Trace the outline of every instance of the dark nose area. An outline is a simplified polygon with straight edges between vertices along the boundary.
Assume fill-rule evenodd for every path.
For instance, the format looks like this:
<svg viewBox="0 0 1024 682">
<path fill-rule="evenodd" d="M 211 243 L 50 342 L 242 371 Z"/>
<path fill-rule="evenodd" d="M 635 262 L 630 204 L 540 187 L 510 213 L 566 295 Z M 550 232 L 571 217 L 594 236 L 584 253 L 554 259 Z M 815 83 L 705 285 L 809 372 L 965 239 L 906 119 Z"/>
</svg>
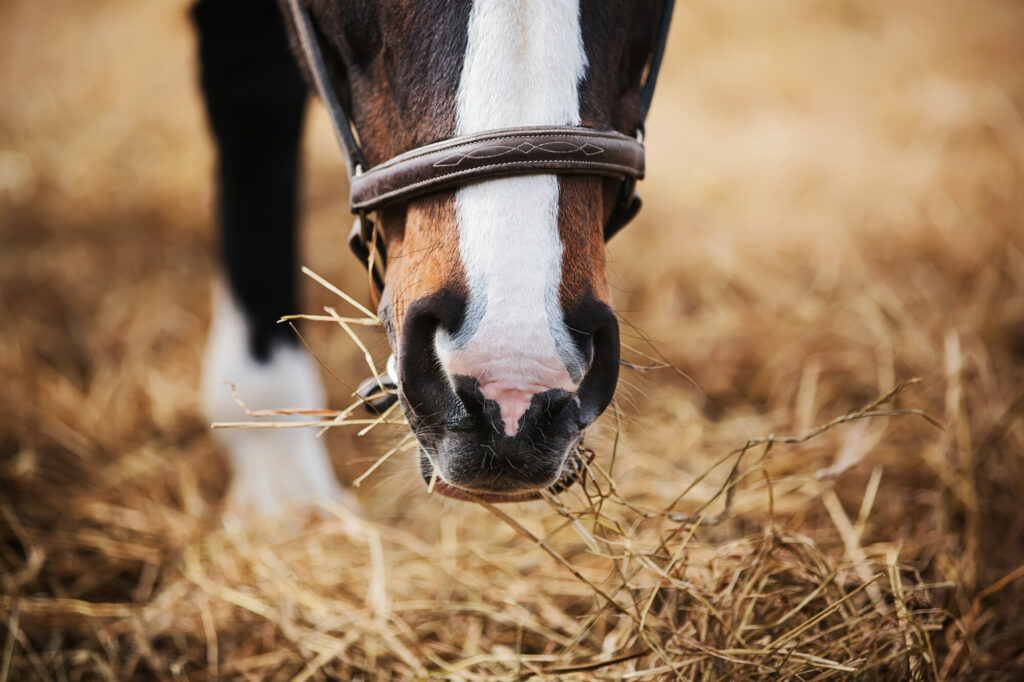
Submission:
<svg viewBox="0 0 1024 682">
<path fill-rule="evenodd" d="M 558 480 L 565 457 L 578 438 L 580 431 L 572 410 L 568 409 L 574 396 L 565 390 L 551 390 L 536 394 L 522 419 L 519 431 L 513 436 L 506 436 L 498 404 L 484 397 L 475 378 L 460 376 L 454 378 L 457 394 L 466 412 L 466 417 L 446 434 L 439 451 L 443 476 L 451 484 L 471 490 L 494 492 L 507 492 L 548 487 Z"/>
<path fill-rule="evenodd" d="M 617 383 L 620 355 L 620 346 L 618 322 L 614 313 L 608 305 L 594 298 L 587 298 L 565 313 L 566 324 L 583 357 L 589 360 L 589 367 L 578 389 L 580 420 L 583 426 L 590 425 L 607 407 L 613 398 Z"/>
<path fill-rule="evenodd" d="M 436 353 L 435 338 L 439 328 L 456 335 L 464 313 L 464 297 L 437 294 L 415 301 L 407 310 L 403 325 L 399 369 L 403 410 L 422 447 L 422 473 L 428 481 L 436 467 L 446 483 L 472 491 L 504 493 L 547 488 L 559 481 L 569 453 L 575 449 L 584 429 L 598 417 L 612 399 L 617 381 L 619 352 L 617 319 L 607 305 L 596 301 L 576 308 L 565 318 L 582 362 L 583 377 L 576 392 L 553 389 L 534 394 L 518 423 L 519 429 L 510 436 L 502 417 L 500 404 L 485 397 L 477 377 L 447 375 Z"/>
<path fill-rule="evenodd" d="M 453 334 L 461 327 L 466 304 L 464 296 L 451 292 L 439 292 L 428 297 L 418 299 L 409 306 L 404 319 L 398 368 L 402 407 L 411 426 L 418 436 L 424 431 L 436 436 L 445 428 L 453 427 L 465 421 L 467 412 L 460 399 L 453 390 L 437 356 L 434 337 L 440 327 Z"/>
<path fill-rule="evenodd" d="M 456 376 L 453 380 L 456 394 L 462 403 L 469 421 L 475 426 L 484 430 L 502 434 L 504 429 L 499 406 L 495 401 L 486 399 L 481 392 L 478 380 L 472 377 Z M 553 425 L 556 419 L 569 404 L 573 394 L 563 390 L 550 390 L 533 396 L 530 406 L 522 419 L 522 430 L 542 432 Z"/>
</svg>

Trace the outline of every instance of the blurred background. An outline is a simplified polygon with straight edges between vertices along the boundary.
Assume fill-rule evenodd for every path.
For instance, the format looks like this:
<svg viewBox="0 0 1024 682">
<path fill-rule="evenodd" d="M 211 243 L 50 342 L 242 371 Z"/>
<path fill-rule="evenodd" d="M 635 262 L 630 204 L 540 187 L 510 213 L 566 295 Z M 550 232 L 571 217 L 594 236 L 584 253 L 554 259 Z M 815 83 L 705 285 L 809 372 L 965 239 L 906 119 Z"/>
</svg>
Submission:
<svg viewBox="0 0 1024 682">
<path fill-rule="evenodd" d="M 821 495 L 826 485 L 853 516 L 873 475 L 881 481 L 862 542 L 899 546 L 902 560 L 932 581 L 952 581 L 940 605 L 952 615 L 934 641 L 946 675 L 1010 675 L 1024 671 L 1024 579 L 1024 421 L 1024 5 L 1014 0 L 832 0 L 685 0 L 678 2 L 667 57 L 647 129 L 648 177 L 640 187 L 646 208 L 609 248 L 615 292 L 628 348 L 665 359 L 680 371 L 624 372 L 618 400 L 624 430 L 616 469 L 625 486 L 684 485 L 750 436 L 800 433 L 869 402 L 905 379 L 921 378 L 898 397 L 898 407 L 923 409 L 943 423 L 945 431 L 907 417 L 863 422 L 764 460 L 777 485 L 776 520 L 844 553 Z M 196 84 L 195 46 L 184 2 L 4 0 L 0 5 L 0 527 L 4 593 L 115 601 L 136 598 L 157 584 L 167 556 L 215 525 L 228 470 L 197 408 L 196 392 L 215 260 L 212 153 Z M 311 107 L 305 144 L 303 262 L 345 290 L 365 296 L 365 276 L 344 245 L 350 223 L 344 169 L 323 110 Z M 414 515 L 374 489 L 422 491 L 407 456 L 368 480 L 359 493 L 371 517 L 395 520 Z M 335 429 L 328 437 L 341 476 L 351 481 L 401 436 L 378 430 L 363 438 Z M 351 385 L 366 375 L 359 350 L 328 326 L 306 325 L 316 355 Z M 113 557 L 83 577 L 71 579 L 62 563 L 93 552 Z M 64 554 L 32 555 L 23 539 L 43 536 Z M 318 312 L 332 296 L 310 284 L 303 312 Z M 763 512 L 764 494 L 737 499 L 737 514 Z M 327 378 L 334 406 L 348 405 L 347 387 Z M 372 351 L 387 355 L 382 332 L 367 336 Z M 439 532 L 425 522 L 423 537 Z"/>
</svg>

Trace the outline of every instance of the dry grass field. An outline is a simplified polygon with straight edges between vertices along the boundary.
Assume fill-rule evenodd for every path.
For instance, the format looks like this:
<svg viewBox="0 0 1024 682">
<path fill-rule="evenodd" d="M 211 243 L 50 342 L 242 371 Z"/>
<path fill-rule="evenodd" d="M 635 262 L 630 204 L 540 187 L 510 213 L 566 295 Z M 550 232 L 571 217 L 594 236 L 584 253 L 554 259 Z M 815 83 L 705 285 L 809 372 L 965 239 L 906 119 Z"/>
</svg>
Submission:
<svg viewBox="0 0 1024 682">
<path fill-rule="evenodd" d="M 195 404 L 213 266 L 212 154 L 195 85 L 193 43 L 184 2 L 5 0 L 0 8 L 0 680 L 343 679 L 1024 679 L 1024 6 L 1012 0 L 758 0 L 680 1 L 649 127 L 645 211 L 609 248 L 628 359 L 647 369 L 624 370 L 616 405 L 587 442 L 596 452 L 593 480 L 554 499 L 494 509 L 439 501 L 424 491 L 406 444 L 354 489 L 363 507 L 244 528 L 221 523 L 227 466 Z M 306 144 L 304 262 L 345 290 L 365 297 L 365 279 L 344 245 L 348 224 L 344 171 L 322 110 L 313 107 Z M 309 345 L 342 381 L 325 374 L 333 404 L 343 408 L 366 371 L 361 352 L 336 326 L 307 323 Z M 352 482 L 404 438 L 403 427 L 383 424 L 367 432 L 340 426 L 326 434 L 341 478 Z M 309 281 L 304 313 L 343 303 Z M 371 329 L 363 337 L 378 360 L 388 353 L 382 332 Z"/>
</svg>

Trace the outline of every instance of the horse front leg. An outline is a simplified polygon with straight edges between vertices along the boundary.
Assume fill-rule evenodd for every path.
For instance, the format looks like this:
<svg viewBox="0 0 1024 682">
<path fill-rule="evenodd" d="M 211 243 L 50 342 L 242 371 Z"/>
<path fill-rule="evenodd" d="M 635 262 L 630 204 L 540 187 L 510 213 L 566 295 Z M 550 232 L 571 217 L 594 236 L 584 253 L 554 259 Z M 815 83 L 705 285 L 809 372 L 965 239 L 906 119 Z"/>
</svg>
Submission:
<svg viewBox="0 0 1024 682">
<path fill-rule="evenodd" d="M 290 49 L 276 0 L 201 0 L 192 8 L 199 39 L 201 86 L 217 154 L 217 215 L 221 276 L 214 286 L 212 318 L 203 368 L 202 401 L 206 416 L 213 421 L 239 421 L 247 417 L 232 396 L 231 383 L 247 406 L 254 409 L 323 408 L 325 401 L 320 372 L 287 325 L 277 324 L 281 316 L 298 311 L 296 287 L 297 253 L 296 217 L 299 174 L 298 153 L 307 98 L 306 87 Z M 337 483 L 324 443 L 312 429 L 233 429 L 216 431 L 230 458 L 234 474 L 229 500 L 231 509 L 244 514 L 277 515 L 286 509 L 309 504 L 317 498 L 346 499 L 346 494 Z"/>
</svg>

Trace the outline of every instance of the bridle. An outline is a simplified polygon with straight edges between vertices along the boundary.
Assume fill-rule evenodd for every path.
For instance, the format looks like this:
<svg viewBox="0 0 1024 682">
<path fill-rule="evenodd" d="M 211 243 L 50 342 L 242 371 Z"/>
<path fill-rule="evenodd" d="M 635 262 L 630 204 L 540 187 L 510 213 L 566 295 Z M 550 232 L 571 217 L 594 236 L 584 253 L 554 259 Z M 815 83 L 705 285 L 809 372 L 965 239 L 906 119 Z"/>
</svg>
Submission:
<svg viewBox="0 0 1024 682">
<path fill-rule="evenodd" d="M 603 231 L 606 242 L 634 218 L 643 204 L 635 190 L 636 181 L 644 177 L 644 126 L 664 53 L 674 0 L 664 0 L 656 42 L 647 62 L 647 73 L 641 92 L 634 138 L 613 130 L 601 130 L 577 126 L 549 126 L 496 129 L 477 134 L 454 137 L 407 151 L 373 167 L 368 166 L 353 133 L 353 126 L 329 82 L 326 66 L 314 33 L 312 21 L 305 0 L 287 0 L 291 16 L 318 95 L 327 108 L 337 140 L 344 155 L 350 182 L 350 209 L 356 217 L 348 242 L 352 251 L 366 265 L 374 298 L 383 291 L 386 256 L 384 240 L 368 214 L 385 206 L 481 180 L 508 176 L 544 173 L 595 175 L 620 179 L 618 198 Z"/>
</svg>

